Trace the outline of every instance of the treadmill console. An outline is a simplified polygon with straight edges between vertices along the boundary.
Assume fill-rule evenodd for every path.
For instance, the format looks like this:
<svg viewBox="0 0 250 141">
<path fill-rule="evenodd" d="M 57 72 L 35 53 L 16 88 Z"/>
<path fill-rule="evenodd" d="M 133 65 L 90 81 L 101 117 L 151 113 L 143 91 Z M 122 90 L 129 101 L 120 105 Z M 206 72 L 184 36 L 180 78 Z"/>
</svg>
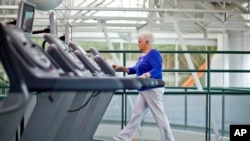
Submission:
<svg viewBox="0 0 250 141">
<path fill-rule="evenodd" d="M 10 46 L 11 46 L 16 50 L 18 55 L 20 55 L 26 62 L 30 67 L 38 67 L 45 70 L 51 70 L 51 65 L 52 65 L 50 61 L 41 49 L 39 49 L 39 46 L 31 41 L 23 31 L 12 25 L 3 25 L 6 26 L 12 26 L 9 28 L 3 28 L 6 36 L 8 36 Z"/>
<path fill-rule="evenodd" d="M 13 51 L 16 54 L 12 54 L 16 56 L 21 64 L 27 68 L 28 68 L 29 71 L 33 71 L 33 73 L 31 74 L 38 75 L 50 75 L 59 76 L 62 71 L 59 72 L 54 66 L 51 62 L 50 60 L 40 46 L 39 46 L 30 40 L 24 32 L 20 29 L 13 25 L 3 24 L 1 24 L 1 27 L 0 34 L 6 38 L 6 45 L 10 47 Z"/>
<path fill-rule="evenodd" d="M 55 36 L 50 34 L 45 34 L 44 37 L 50 44 L 54 44 L 56 48 L 57 46 L 58 50 L 63 56 L 64 58 L 65 56 L 66 60 L 70 61 L 70 63 L 73 67 L 75 69 L 83 70 L 85 69 L 83 65 L 79 59 L 71 54 L 67 52 L 68 49 L 64 43 L 59 39 Z"/>
</svg>

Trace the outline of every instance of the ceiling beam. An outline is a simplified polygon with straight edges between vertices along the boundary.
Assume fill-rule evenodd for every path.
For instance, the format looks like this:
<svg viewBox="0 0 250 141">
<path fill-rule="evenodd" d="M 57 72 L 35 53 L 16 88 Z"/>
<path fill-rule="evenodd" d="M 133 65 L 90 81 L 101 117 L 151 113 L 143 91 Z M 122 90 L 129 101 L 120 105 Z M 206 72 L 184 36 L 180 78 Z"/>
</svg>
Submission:
<svg viewBox="0 0 250 141">
<path fill-rule="evenodd" d="M 238 3 L 234 2 L 232 2 L 232 4 L 245 13 L 249 13 L 250 11 L 248 10 Z"/>
<path fill-rule="evenodd" d="M 161 12 L 178 13 L 214 13 L 218 13 L 222 14 L 229 13 L 239 14 L 243 14 L 243 12 L 239 11 L 225 10 L 221 10 L 199 9 L 192 9 L 168 8 L 133 8 L 115 7 L 75 7 L 71 6 L 67 8 L 65 7 L 59 7 L 54 10 L 72 10 L 70 11 L 79 10 L 86 11 L 90 10 L 99 11 L 124 11 L 149 12 Z M 19 8 L 15 5 L 0 5 L 0 9 L 10 9 L 14 10 Z"/>
<path fill-rule="evenodd" d="M 120 21 L 140 21 L 140 23 L 144 23 L 141 21 L 160 21 L 171 22 L 163 18 L 159 17 L 150 18 L 146 17 L 128 17 L 110 16 L 74 16 L 67 17 L 63 16 L 57 16 L 57 19 L 66 19 L 64 18 L 71 19 L 78 19 L 91 20 L 95 20 L 93 21 L 99 20 Z M 204 22 L 222 22 L 214 18 L 176 18 L 180 21 L 193 22 L 197 21 Z M 8 14 L 6 15 L 0 15 L 0 19 L 13 19 L 17 17 L 17 15 L 15 14 Z M 228 23 L 232 22 L 237 23 L 245 23 L 250 22 L 249 20 L 238 19 L 236 20 L 227 20 Z M 35 20 L 43 19 L 45 20 L 49 18 L 48 15 L 37 15 L 35 18 Z"/>
<path fill-rule="evenodd" d="M 237 14 L 243 13 L 239 11 L 225 10 L 220 10 L 198 9 L 192 9 L 168 8 L 133 8 L 115 7 L 69 7 L 69 9 L 61 8 L 63 7 L 59 7 L 54 10 L 92 10 L 97 11 L 95 10 L 102 11 L 125 11 L 148 12 L 163 12 L 184 13 L 182 12 L 189 13 L 222 13 L 220 14 L 228 13 L 239 13 Z M 1 10 L 1 6 L 0 8 Z"/>
</svg>

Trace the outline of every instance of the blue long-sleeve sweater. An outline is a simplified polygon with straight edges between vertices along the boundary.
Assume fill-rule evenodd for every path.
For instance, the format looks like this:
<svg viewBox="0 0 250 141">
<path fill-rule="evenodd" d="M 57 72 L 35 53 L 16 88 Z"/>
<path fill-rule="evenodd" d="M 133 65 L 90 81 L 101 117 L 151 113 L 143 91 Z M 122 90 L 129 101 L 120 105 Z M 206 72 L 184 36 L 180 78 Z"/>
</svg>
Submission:
<svg viewBox="0 0 250 141">
<path fill-rule="evenodd" d="M 132 67 L 129 67 L 129 73 L 127 74 L 136 74 L 136 76 L 139 76 L 143 74 L 144 73 L 149 72 L 151 74 L 151 78 L 158 79 L 162 79 L 162 59 L 160 54 L 158 50 L 156 49 L 151 49 L 146 55 L 142 56 L 139 57 L 136 64 Z"/>
</svg>

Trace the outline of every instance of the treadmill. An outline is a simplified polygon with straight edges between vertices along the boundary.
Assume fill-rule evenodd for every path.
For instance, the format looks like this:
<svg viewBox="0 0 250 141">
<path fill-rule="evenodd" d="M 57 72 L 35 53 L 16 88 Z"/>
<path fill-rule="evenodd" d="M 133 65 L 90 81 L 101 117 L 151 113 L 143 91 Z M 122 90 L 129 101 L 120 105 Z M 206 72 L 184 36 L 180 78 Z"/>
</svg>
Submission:
<svg viewBox="0 0 250 141">
<path fill-rule="evenodd" d="M 99 91 L 112 91 L 124 88 L 120 81 L 113 79 L 105 78 L 83 77 L 65 75 L 55 67 L 47 56 L 41 50 L 39 46 L 35 44 L 19 29 L 15 26 L 1 23 L 0 26 L 1 41 L 0 58 L 10 80 L 10 91 L 7 98 L 3 100 L 5 106 L 4 110 L 1 106 L 0 112 L 1 116 L 0 121 L 1 128 L 0 133 L 0 140 L 11 141 L 14 137 L 15 132 L 23 115 L 24 110 L 28 100 L 26 100 L 30 92 L 34 91 L 45 92 L 50 92 L 49 96 L 53 95 L 52 98 L 52 102 L 54 97 L 53 93 L 57 91 L 59 96 L 63 92 L 72 92 Z M 41 121 L 33 125 L 38 129 L 47 122 L 46 118 L 38 117 Z M 23 138 L 26 131 L 27 131 L 29 122 L 33 120 L 32 116 L 28 122 L 27 126 L 24 130 L 21 140 L 27 140 Z M 32 137 L 36 136 L 32 133 L 38 133 L 34 130 L 25 134 Z M 8 98 L 13 96 L 15 97 L 8 102 Z M 17 93 L 15 96 L 10 94 Z M 36 109 L 34 112 L 39 113 Z M 50 114 L 45 116 L 50 117 Z M 51 103 L 52 105 L 55 103 Z"/>
<path fill-rule="evenodd" d="M 114 93 L 113 91 L 92 91 L 92 98 L 87 98 L 92 100 L 87 104 L 89 105 L 84 105 L 86 102 L 83 103 L 85 109 L 75 110 L 70 110 L 75 112 L 77 113 L 69 113 L 60 127 L 58 132 L 54 140 L 89 140 L 94 140 L 93 136 L 101 120 L 108 105 L 104 106 L 103 107 L 103 103 L 109 103 Z M 50 34 L 45 34 L 44 37 L 53 47 L 49 47 L 48 50 L 49 54 L 52 56 L 54 60 L 62 65 L 61 67 L 66 69 L 70 67 L 72 71 L 78 70 L 82 70 L 76 66 L 66 66 L 70 64 L 74 64 L 73 58 L 77 56 L 69 57 L 70 54 L 67 51 L 67 49 L 63 43 L 59 39 L 54 36 Z M 125 79 L 109 78 L 114 79 L 121 81 L 125 89 L 136 89 L 142 87 L 138 80 L 132 79 Z M 81 102 L 82 103 L 80 99 L 84 100 L 85 97 L 81 97 L 77 96 L 73 102 L 71 107 L 77 103 Z M 67 58 L 68 63 L 61 64 L 60 61 Z M 93 76 L 98 77 L 104 77 L 99 75 L 93 73 Z M 82 64 L 84 64 L 88 63 L 90 64 L 92 62 L 86 62 Z M 81 139 L 79 135 L 85 136 Z M 94 72 L 88 69 L 90 72 Z M 76 133 L 80 133 L 77 136 Z M 98 72 L 99 74 L 103 72 Z M 89 120 L 94 119 L 96 120 Z"/>
</svg>

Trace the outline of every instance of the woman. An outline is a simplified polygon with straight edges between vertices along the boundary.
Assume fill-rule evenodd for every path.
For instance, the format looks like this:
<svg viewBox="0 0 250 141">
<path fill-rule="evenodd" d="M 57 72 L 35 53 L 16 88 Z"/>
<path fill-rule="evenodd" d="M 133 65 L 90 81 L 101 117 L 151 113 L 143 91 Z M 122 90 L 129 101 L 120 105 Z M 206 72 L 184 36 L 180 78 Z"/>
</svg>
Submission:
<svg viewBox="0 0 250 141">
<path fill-rule="evenodd" d="M 157 88 L 153 88 L 143 89 L 138 90 L 139 94 L 134 107 L 131 119 L 126 126 L 117 136 L 113 137 L 115 141 L 131 141 L 133 136 L 148 110 L 150 110 L 157 124 L 160 131 L 161 137 L 161 141 L 173 141 L 175 140 L 172 133 L 169 122 L 164 111 L 163 102 L 162 100 L 164 92 L 164 87 Z M 143 53 L 138 59 L 136 64 L 132 67 L 126 67 L 118 65 L 113 65 L 113 68 L 117 71 L 121 71 L 126 72 L 129 74 L 136 74 L 137 77 L 145 78 L 149 78 L 162 79 L 162 59 L 160 54 L 158 50 L 153 48 L 152 45 L 154 41 L 154 35 L 150 32 L 142 32 L 138 34 L 138 44 L 139 50 Z"/>
</svg>

